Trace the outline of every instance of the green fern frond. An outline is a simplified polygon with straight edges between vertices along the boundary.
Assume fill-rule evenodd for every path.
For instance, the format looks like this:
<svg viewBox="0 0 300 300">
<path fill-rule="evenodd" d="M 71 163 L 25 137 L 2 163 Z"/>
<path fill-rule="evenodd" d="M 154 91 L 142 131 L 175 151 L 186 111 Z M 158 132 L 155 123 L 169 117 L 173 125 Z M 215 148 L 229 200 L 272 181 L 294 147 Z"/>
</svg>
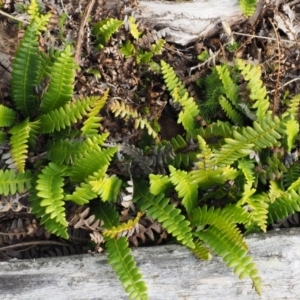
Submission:
<svg viewBox="0 0 300 300">
<path fill-rule="evenodd" d="M 36 112 L 37 106 L 37 101 L 36 97 L 33 92 L 37 82 L 41 61 L 40 57 L 37 52 L 38 46 L 38 39 L 39 31 L 34 21 L 26 29 L 25 34 L 21 43 L 16 53 L 15 58 L 12 65 L 12 90 L 13 100 L 18 111 L 25 117 L 31 116 Z"/>
<path fill-rule="evenodd" d="M 118 149 L 118 147 L 114 147 L 100 151 L 94 150 L 93 149 L 84 153 L 83 152 L 83 157 L 78 158 L 75 162 L 70 175 L 71 180 L 78 182 L 82 182 L 91 175 L 96 172 L 105 167 L 107 168 L 109 164 L 112 157 Z"/>
<path fill-rule="evenodd" d="M 195 247 L 194 249 L 190 249 L 193 254 L 198 258 L 202 260 L 211 260 L 212 256 L 211 252 L 210 251 L 200 239 L 196 239 L 198 240 L 194 241 Z"/>
<path fill-rule="evenodd" d="M 17 173 L 13 170 L 0 170 L 0 194 L 5 196 L 10 195 L 14 195 L 17 193 L 21 193 L 27 190 L 31 187 L 31 178 L 32 176 L 29 170 L 23 173 Z"/>
<path fill-rule="evenodd" d="M 255 102 L 251 108 L 257 108 L 256 114 L 259 122 L 260 122 L 269 114 L 268 111 L 270 103 L 267 93 L 266 87 L 261 79 L 261 70 L 260 66 L 254 66 L 250 64 L 246 64 L 243 60 L 237 58 L 236 64 L 239 69 L 244 77 L 246 81 L 248 81 L 247 87 L 250 92 L 249 98 Z M 250 1 L 252 0 L 247 0 Z"/>
<path fill-rule="evenodd" d="M 106 252 L 108 255 L 108 261 L 112 266 L 129 296 L 130 299 L 138 300 L 143 300 L 148 299 L 147 292 L 147 288 L 145 283 L 142 279 L 142 276 L 139 270 L 136 266 L 136 263 L 129 247 L 128 242 L 126 237 L 123 237 L 119 239 L 107 239 L 106 244 Z"/>
<path fill-rule="evenodd" d="M 133 56 L 136 52 L 134 45 L 128 40 L 126 40 L 122 45 L 120 48 L 120 53 L 126 57 L 124 58 L 128 58 Z"/>
<path fill-rule="evenodd" d="M 294 182 L 299 178 L 300 178 L 300 164 L 297 160 L 291 167 L 287 169 L 287 171 L 283 173 L 283 180 L 284 186 L 286 189 Z"/>
<path fill-rule="evenodd" d="M 227 64 L 225 64 L 221 66 L 220 65 L 215 67 L 218 73 L 223 85 L 226 96 L 235 107 L 237 107 L 239 95 L 239 88 L 237 84 L 233 81 L 230 75 L 229 69 Z"/>
<path fill-rule="evenodd" d="M 297 121 L 299 111 L 300 103 L 300 94 L 297 94 L 289 101 L 288 106 L 286 113 L 292 115 Z"/>
<path fill-rule="evenodd" d="M 156 40 L 154 44 L 151 45 L 151 51 L 153 54 L 154 55 L 161 55 L 162 53 L 163 48 L 166 42 L 164 39 L 160 39 Z"/>
<path fill-rule="evenodd" d="M 40 14 L 40 9 L 38 4 L 35 0 L 31 0 L 27 10 L 27 12 L 29 15 L 31 22 L 35 22 L 39 29 L 44 31 L 47 29 L 46 26 L 50 20 L 51 14 L 46 14 L 44 15 Z"/>
<path fill-rule="evenodd" d="M 128 117 L 133 118 L 134 120 L 134 128 L 137 129 L 137 128 L 146 129 L 149 135 L 153 136 L 153 138 L 156 138 L 158 134 L 157 133 L 156 131 L 148 121 L 148 120 L 144 119 L 136 110 L 132 108 L 128 105 L 123 102 L 120 102 L 116 100 L 115 100 L 111 103 L 110 108 L 112 112 L 113 112 L 116 117 L 119 116 L 123 118 Z"/>
<path fill-rule="evenodd" d="M 98 99 L 97 97 L 86 97 L 82 99 L 77 99 L 73 102 L 70 102 L 61 107 L 39 117 L 41 124 L 40 133 L 51 133 L 55 131 L 59 131 L 68 127 L 72 124 L 76 123 L 77 121 L 81 119 L 90 111 L 92 106 Z"/>
<path fill-rule="evenodd" d="M 282 220 L 286 218 L 290 215 L 300 211 L 300 196 L 296 191 L 292 190 L 291 190 L 283 196 L 277 199 L 272 203 L 269 204 L 268 215 L 268 224 L 273 224 L 278 220 Z"/>
<path fill-rule="evenodd" d="M 165 190 L 173 186 L 172 185 L 170 178 L 167 176 L 151 174 L 149 175 L 150 185 L 150 193 L 154 195 L 158 195 L 165 192 Z"/>
<path fill-rule="evenodd" d="M 220 96 L 219 99 L 219 103 L 223 110 L 226 114 L 229 119 L 235 124 L 233 125 L 242 126 L 243 124 L 243 118 L 241 114 L 236 110 L 235 110 L 229 102 L 224 96 Z"/>
<path fill-rule="evenodd" d="M 116 210 L 116 208 L 115 204 L 109 202 L 95 201 L 93 202 L 92 203 L 92 209 L 94 216 L 104 224 L 100 225 L 104 228 L 108 229 L 113 227 L 114 226 L 118 226 L 119 222 L 119 214 Z"/>
<path fill-rule="evenodd" d="M 75 203 L 78 205 L 82 205 L 86 204 L 90 202 L 90 200 L 96 199 L 99 196 L 94 192 L 92 190 L 92 186 L 88 183 L 83 182 L 78 186 L 76 187 L 74 192 L 65 196 L 65 200 L 74 202 Z"/>
<path fill-rule="evenodd" d="M 162 223 L 162 226 L 180 242 L 184 245 L 193 249 L 195 246 L 193 240 L 190 226 L 190 222 L 185 219 L 184 215 L 182 215 L 180 210 L 176 208 L 173 204 L 169 204 L 169 199 L 164 197 L 164 193 L 156 196 L 147 193 L 147 189 L 145 189 L 144 185 L 136 184 L 135 187 L 135 191 L 134 200 L 138 202 L 142 211 L 146 211 L 147 215 L 154 219 L 155 219 Z"/>
<path fill-rule="evenodd" d="M 138 29 L 138 25 L 136 23 L 136 19 L 134 17 L 130 16 L 128 19 L 129 29 L 130 34 L 132 35 L 134 39 L 138 40 L 142 33 Z"/>
<path fill-rule="evenodd" d="M 123 23 L 123 21 L 111 18 L 109 18 L 95 24 L 93 28 L 93 34 L 97 36 L 97 41 L 96 41 L 100 49 L 102 49 L 107 42 L 108 42 L 111 37 L 119 28 Z"/>
<path fill-rule="evenodd" d="M 217 255 L 221 256 L 229 268 L 234 268 L 234 273 L 241 279 L 248 277 L 252 279 L 254 287 L 258 294 L 261 295 L 262 292 L 261 279 L 258 275 L 258 269 L 253 261 L 251 256 L 247 255 L 248 250 L 243 247 L 238 246 L 224 235 L 224 231 L 217 228 L 213 226 L 204 231 L 197 232 L 197 236 L 202 240 L 208 244 Z"/>
<path fill-rule="evenodd" d="M 298 121 L 294 119 L 290 119 L 285 123 L 286 127 L 286 135 L 287 151 L 289 152 L 293 151 L 292 150 L 295 146 L 295 140 L 298 138 L 299 134 L 299 123 Z"/>
<path fill-rule="evenodd" d="M 67 239 L 68 237 L 67 228 L 68 224 L 66 220 L 66 217 L 64 205 L 64 192 L 62 188 L 64 184 L 63 176 L 67 176 L 66 175 L 68 171 L 68 167 L 64 166 L 60 166 L 53 163 L 49 163 L 42 171 L 38 176 L 35 188 L 36 192 L 32 192 L 30 199 L 32 207 L 32 213 L 36 215 L 36 217 L 41 217 L 40 223 L 44 225 L 45 229 L 52 233 Z"/>
<path fill-rule="evenodd" d="M 254 171 L 254 167 L 255 167 L 253 162 L 248 160 L 239 160 L 238 165 L 238 167 L 242 172 L 245 177 L 246 181 L 249 186 L 253 186 L 252 185 L 255 181 Z"/>
<path fill-rule="evenodd" d="M 101 196 L 102 201 L 108 201 L 113 202 L 117 201 L 118 195 L 120 191 L 122 183 L 122 179 L 121 181 L 116 175 L 113 175 L 109 177 L 104 177 L 97 180 L 90 180 L 89 183 L 92 187 L 92 191 Z"/>
<path fill-rule="evenodd" d="M 52 111 L 57 108 L 61 107 L 71 100 L 73 93 L 73 84 L 75 76 L 75 64 L 72 52 L 71 51 L 71 47 L 68 45 L 64 50 L 60 52 L 53 64 L 51 68 L 51 74 L 49 86 L 42 99 L 40 107 L 40 112 L 44 114 Z"/>
<path fill-rule="evenodd" d="M 93 136 L 99 134 L 100 122 L 103 119 L 99 115 L 100 110 L 102 109 L 106 102 L 108 97 L 109 90 L 107 89 L 103 96 L 96 102 L 94 107 L 93 108 L 87 115 L 88 118 L 85 120 L 81 129 L 83 137 L 84 136 Z"/>
<path fill-rule="evenodd" d="M 197 205 L 198 199 L 198 185 L 192 182 L 191 183 L 190 177 L 189 177 L 187 172 L 179 170 L 177 170 L 172 166 L 170 164 L 169 168 L 170 172 L 170 179 L 173 184 L 174 185 L 179 197 L 182 198 L 182 203 L 186 209 L 189 214 Z"/>
<path fill-rule="evenodd" d="M 200 111 L 197 105 L 192 97 L 189 97 L 189 93 L 185 93 L 182 97 L 180 97 L 178 88 L 175 88 L 172 94 L 173 100 L 178 103 L 182 106 L 182 110 L 180 112 L 178 116 L 178 123 L 182 123 L 182 124 L 184 128 L 187 132 L 192 131 L 195 129 L 196 125 L 195 118 L 200 115 Z"/>
<path fill-rule="evenodd" d="M 11 156 L 13 159 L 14 163 L 18 169 L 19 171 L 23 173 L 25 169 L 25 162 L 27 158 L 28 148 L 28 143 L 31 127 L 31 123 L 30 123 L 27 118 L 25 121 L 16 125 L 12 128 L 11 128 L 9 132 L 11 135 L 10 141 L 9 143 L 11 148 L 10 151 Z"/>
<path fill-rule="evenodd" d="M 251 216 L 252 216 L 253 220 L 253 222 L 257 224 L 260 229 L 264 232 L 266 232 L 267 228 L 268 209 L 270 200 L 269 199 L 268 195 L 261 193 L 262 194 L 258 194 L 254 195 L 247 199 L 247 204 L 249 208 Z"/>
<path fill-rule="evenodd" d="M 271 203 L 272 203 L 276 200 L 281 197 L 284 197 L 284 190 L 283 190 L 279 187 L 277 182 L 275 181 L 270 180 L 270 185 L 268 195 L 269 198 Z"/>
<path fill-rule="evenodd" d="M 246 16 L 252 16 L 256 8 L 257 0 L 239 0 L 240 6 L 242 13 Z"/>
<path fill-rule="evenodd" d="M 196 227 L 203 227 L 208 225 L 216 227 L 218 230 L 222 231 L 227 240 L 239 247 L 246 249 L 248 249 L 248 247 L 243 236 L 241 232 L 237 227 L 237 223 L 247 224 L 251 221 L 251 217 L 248 214 L 242 207 L 232 206 L 230 210 L 222 209 L 216 209 L 213 207 L 207 208 L 206 204 L 203 208 L 198 207 L 191 212 L 190 217 L 191 226 Z"/>
<path fill-rule="evenodd" d="M 0 127 L 5 127 L 12 126 L 16 118 L 16 114 L 15 111 L 1 104 L 0 105 Z"/>
<path fill-rule="evenodd" d="M 170 92 L 171 96 L 174 96 L 172 95 L 176 87 L 180 98 L 181 97 L 182 97 L 188 92 L 183 83 L 178 77 L 175 72 L 173 68 L 167 63 L 162 60 L 161 61 L 161 69 L 165 83 L 169 92 Z"/>
<path fill-rule="evenodd" d="M 250 154 L 252 148 L 255 146 L 259 149 L 269 147 L 280 146 L 280 142 L 278 140 L 282 138 L 282 133 L 285 133 L 284 124 L 278 117 L 265 116 L 263 120 L 261 120 L 260 124 L 255 121 L 253 124 L 253 128 L 251 127 L 245 127 L 239 132 L 234 130 L 233 133 L 234 139 L 225 139 L 225 143 L 220 150 L 217 151 L 213 154 L 216 158 L 215 164 L 219 166 L 224 164 L 231 165 L 234 161 L 238 159 L 246 156 Z"/>
<path fill-rule="evenodd" d="M 82 155 L 82 142 L 77 141 L 72 141 L 68 139 L 59 139 L 59 140 L 51 142 L 49 145 L 47 153 L 47 158 L 51 161 L 55 163 L 60 165 L 63 164 L 73 164 L 76 159 Z"/>
</svg>

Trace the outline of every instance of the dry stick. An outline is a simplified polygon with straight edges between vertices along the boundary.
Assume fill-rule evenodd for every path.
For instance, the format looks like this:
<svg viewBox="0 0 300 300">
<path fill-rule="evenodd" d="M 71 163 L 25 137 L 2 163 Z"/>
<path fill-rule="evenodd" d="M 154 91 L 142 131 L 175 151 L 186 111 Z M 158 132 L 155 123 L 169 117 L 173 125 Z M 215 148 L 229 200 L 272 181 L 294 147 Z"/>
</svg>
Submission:
<svg viewBox="0 0 300 300">
<path fill-rule="evenodd" d="M 277 30 L 272 20 L 270 18 L 269 20 L 272 25 L 276 36 L 278 52 L 278 66 L 276 82 L 274 95 L 273 102 L 273 115 L 275 115 L 278 107 L 277 108 L 278 103 L 277 98 L 279 83 L 281 68 L 280 57 L 281 59 L 281 52 L 279 39 L 278 35 Z"/>
<path fill-rule="evenodd" d="M 17 21 L 21 22 L 25 24 L 30 24 L 28 21 L 22 20 L 19 19 L 1 10 L 0 9 L 0 14 L 1 14 L 7 17 Z"/>
<path fill-rule="evenodd" d="M 87 20 L 93 7 L 95 2 L 95 0 L 90 0 L 84 11 L 84 13 L 81 19 L 78 33 L 76 43 L 75 53 L 74 57 L 75 63 L 80 64 L 80 56 L 83 40 L 85 23 L 86 25 L 87 21 Z"/>
</svg>

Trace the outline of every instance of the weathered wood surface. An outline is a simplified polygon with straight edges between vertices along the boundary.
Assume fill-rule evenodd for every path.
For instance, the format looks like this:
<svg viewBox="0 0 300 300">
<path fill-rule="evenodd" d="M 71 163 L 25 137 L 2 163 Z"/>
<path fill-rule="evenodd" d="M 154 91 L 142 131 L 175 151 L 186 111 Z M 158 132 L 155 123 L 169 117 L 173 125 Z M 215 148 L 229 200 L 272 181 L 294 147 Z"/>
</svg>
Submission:
<svg viewBox="0 0 300 300">
<path fill-rule="evenodd" d="M 150 0 L 148 1 L 139 1 L 139 5 L 134 12 L 134 16 L 148 26 L 148 27 L 161 29 L 166 28 L 170 28 L 170 34 L 166 39 L 178 44 L 185 45 L 200 38 L 209 36 L 220 30 L 220 22 L 225 21 L 230 25 L 234 24 L 245 19 L 242 14 L 240 9 L 238 0 L 196 0 L 188 2 L 162 1 L 156 1 Z"/>
<path fill-rule="evenodd" d="M 284 299 L 295 300 L 300 299 L 300 229 L 291 229 L 289 230 L 275 231 L 264 234 L 256 234 L 246 237 L 250 250 L 259 268 L 263 282 L 263 295 L 260 299 L 253 290 L 249 279 L 239 281 L 233 273 L 225 267 L 220 258 L 213 258 L 211 262 L 198 261 L 186 248 L 176 245 L 133 249 L 134 254 L 147 282 L 151 300 L 199 299 L 246 300 L 262 299 L 275 300 Z M 107 262 L 105 255 L 84 255 L 78 256 L 20 261 L 0 262 L 0 291 L 1 299 L 28 299 L 33 300 L 53 299 L 58 300 L 95 299 L 128 299 L 113 272 Z"/>
</svg>

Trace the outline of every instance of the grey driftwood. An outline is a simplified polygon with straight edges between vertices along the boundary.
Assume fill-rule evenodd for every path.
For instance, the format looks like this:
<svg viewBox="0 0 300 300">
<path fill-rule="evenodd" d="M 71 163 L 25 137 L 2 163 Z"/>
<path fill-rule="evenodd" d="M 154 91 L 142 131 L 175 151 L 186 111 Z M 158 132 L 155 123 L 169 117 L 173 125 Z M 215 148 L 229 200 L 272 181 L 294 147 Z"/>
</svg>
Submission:
<svg viewBox="0 0 300 300">
<path fill-rule="evenodd" d="M 284 299 L 295 300 L 300 299 L 300 229 L 271 231 L 266 234 L 254 234 L 247 237 L 250 252 L 258 266 L 263 282 L 263 295 L 260 299 L 251 287 L 251 281 L 247 279 L 240 281 L 224 264 L 220 258 L 214 257 L 210 262 L 197 260 L 187 249 L 178 245 L 172 245 L 133 249 L 134 255 L 148 285 L 151 300 L 201 299 L 210 300 L 247 300 L 262 299 L 275 300 Z M 64 300 L 89 299 L 106 300 L 128 299 L 119 282 L 108 264 L 105 254 L 98 254 L 19 261 L 0 262 L 0 294 L 2 300 L 10 299 L 35 300 L 43 299 Z"/>
</svg>

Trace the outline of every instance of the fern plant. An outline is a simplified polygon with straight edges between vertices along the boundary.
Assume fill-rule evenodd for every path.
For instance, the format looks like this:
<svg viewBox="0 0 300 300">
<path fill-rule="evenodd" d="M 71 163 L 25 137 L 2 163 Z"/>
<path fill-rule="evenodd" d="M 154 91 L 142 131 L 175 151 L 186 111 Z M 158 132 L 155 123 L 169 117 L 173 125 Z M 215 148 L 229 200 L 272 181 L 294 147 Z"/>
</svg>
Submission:
<svg viewBox="0 0 300 300">
<path fill-rule="evenodd" d="M 0 194 L 4 196 L 29 193 L 31 212 L 49 232 L 65 239 L 69 239 L 65 205 L 68 200 L 80 205 L 92 202 L 101 204 L 101 208 L 106 207 L 105 211 L 97 213 L 105 222 L 103 235 L 107 235 L 106 250 L 111 264 L 132 299 L 147 299 L 147 288 L 130 252 L 127 240 L 109 232 L 129 230 L 135 227 L 142 214 L 139 214 L 135 221 L 120 225 L 118 217 L 114 219 L 114 212 L 104 203 L 113 203 L 117 201 L 122 182 L 116 175 L 109 174 L 108 168 L 119 147 L 103 147 L 108 135 L 100 132 L 101 120 L 99 113 L 107 101 L 109 90 L 100 96 L 73 98 L 73 89 L 76 66 L 74 62 L 72 46 L 67 45 L 61 50 L 51 50 L 47 55 L 38 51 L 38 37 L 45 29 L 49 16 L 40 15 L 37 3 L 33 0 L 28 9 L 31 21 L 27 27 L 13 63 L 12 80 L 12 103 L 8 106 L 0 105 L 0 117 L 1 143 L 8 145 L 5 155 L 8 159 L 1 161 L 0 180 Z M 101 31 L 104 43 L 108 38 L 121 23 L 108 20 L 105 24 L 106 31 Z"/>
</svg>

